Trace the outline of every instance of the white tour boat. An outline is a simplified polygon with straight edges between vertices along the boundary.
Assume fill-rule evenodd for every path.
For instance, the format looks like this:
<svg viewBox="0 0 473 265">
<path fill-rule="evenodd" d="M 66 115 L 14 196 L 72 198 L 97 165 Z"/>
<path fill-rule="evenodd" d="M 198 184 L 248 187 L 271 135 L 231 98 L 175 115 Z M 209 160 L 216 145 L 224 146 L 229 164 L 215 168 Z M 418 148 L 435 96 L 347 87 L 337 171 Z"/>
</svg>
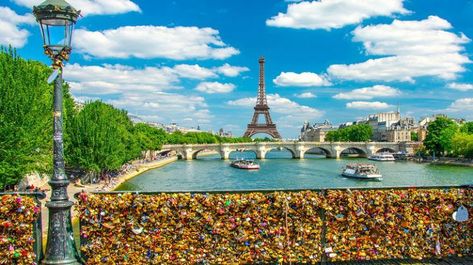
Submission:
<svg viewBox="0 0 473 265">
<path fill-rule="evenodd" d="M 387 153 L 381 153 L 372 155 L 368 157 L 369 160 L 380 161 L 395 161 L 393 154 L 389 153 L 385 152 Z"/>
<path fill-rule="evenodd" d="M 233 161 L 232 161 L 230 165 L 235 168 L 250 170 L 256 170 L 260 168 L 259 164 L 256 163 L 252 160 L 242 159 L 238 159 Z"/>
<path fill-rule="evenodd" d="M 343 170 L 342 175 L 342 176 L 351 178 L 368 179 L 373 179 L 377 180 L 382 179 L 382 176 L 379 171 L 375 165 L 371 164 L 353 163 L 355 164 L 347 164 Z"/>
</svg>

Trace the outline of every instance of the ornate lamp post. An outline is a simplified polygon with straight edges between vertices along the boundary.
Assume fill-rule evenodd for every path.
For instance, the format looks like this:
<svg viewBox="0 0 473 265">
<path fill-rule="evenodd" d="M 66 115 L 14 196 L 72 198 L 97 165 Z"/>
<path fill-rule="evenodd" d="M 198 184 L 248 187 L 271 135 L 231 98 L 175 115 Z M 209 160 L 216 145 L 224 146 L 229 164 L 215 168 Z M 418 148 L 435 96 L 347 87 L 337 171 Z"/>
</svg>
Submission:
<svg viewBox="0 0 473 265">
<path fill-rule="evenodd" d="M 63 106 L 62 71 L 63 65 L 63 61 L 68 61 L 71 50 L 71 39 L 74 25 L 76 22 L 80 12 L 63 0 L 48 0 L 33 8 L 33 12 L 41 28 L 42 37 L 44 42 L 44 51 L 53 61 L 52 66 L 55 71 L 49 80 L 55 80 L 54 89 L 54 123 L 53 150 L 54 168 L 53 175 L 49 183 L 52 189 L 51 198 L 46 204 L 49 210 L 49 226 L 45 256 L 42 264 L 80 264 L 80 259 L 75 244 L 71 221 L 71 208 L 73 203 L 69 200 L 67 189 L 69 182 L 65 174 L 63 147 L 62 117 Z"/>
</svg>

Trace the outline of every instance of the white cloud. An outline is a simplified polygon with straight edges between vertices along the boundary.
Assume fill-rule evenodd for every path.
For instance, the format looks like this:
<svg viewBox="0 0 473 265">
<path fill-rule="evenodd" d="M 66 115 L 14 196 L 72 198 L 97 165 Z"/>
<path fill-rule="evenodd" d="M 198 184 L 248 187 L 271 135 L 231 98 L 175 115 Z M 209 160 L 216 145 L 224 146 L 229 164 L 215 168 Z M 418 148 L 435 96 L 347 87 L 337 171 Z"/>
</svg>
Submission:
<svg viewBox="0 0 473 265">
<path fill-rule="evenodd" d="M 218 76 L 210 69 L 203 67 L 200 66 L 196 64 L 192 65 L 185 64 L 181 64 L 173 67 L 177 74 L 181 77 L 193 79 L 201 79 L 214 78 Z"/>
<path fill-rule="evenodd" d="M 136 68 L 129 66 L 117 64 L 113 65 L 108 64 L 100 65 L 84 66 L 77 64 L 66 65 L 64 73 L 65 80 L 69 82 L 73 92 L 81 94 L 97 95 L 116 94 L 125 93 L 131 91 L 140 91 L 145 92 L 162 91 L 172 89 L 179 89 L 181 80 L 186 79 L 205 80 L 211 78 L 217 78 L 216 69 L 210 69 L 197 65 L 179 64 L 172 67 L 165 66 L 161 67 L 152 67 Z M 233 90 L 234 84 L 223 84 L 215 82 L 205 82 L 200 84 L 199 90 L 208 93 L 222 93 Z"/>
<path fill-rule="evenodd" d="M 235 77 L 239 75 L 240 73 L 244 72 L 249 71 L 249 68 L 245 67 L 228 65 L 230 64 L 226 63 L 225 64 L 217 68 L 216 69 L 217 72 L 229 77 Z"/>
<path fill-rule="evenodd" d="M 414 78 L 424 76 L 432 76 L 444 79 L 455 79 L 458 73 L 465 71 L 463 64 L 471 62 L 466 55 L 461 53 L 464 49 L 463 44 L 471 41 L 463 34 L 457 35 L 446 30 L 453 28 L 449 22 L 436 16 L 430 16 L 426 19 L 418 21 L 403 21 L 395 20 L 390 24 L 384 24 L 360 27 L 354 30 L 353 40 L 363 43 L 366 54 L 379 56 L 384 55 L 388 57 L 370 59 L 362 63 L 330 65 L 327 72 L 334 77 L 349 80 L 405 81 L 414 82 Z"/>
<path fill-rule="evenodd" d="M 318 75 L 314 73 L 308 72 L 297 73 L 291 72 L 281 72 L 279 76 L 272 80 L 276 85 L 281 86 L 288 87 L 286 86 L 301 87 L 326 86 L 330 86 L 331 84 L 324 76 Z"/>
<path fill-rule="evenodd" d="M 458 99 L 453 102 L 448 108 L 447 111 L 454 112 L 464 112 L 469 114 L 470 116 L 473 109 L 473 98 L 461 98 L 463 99 Z"/>
<path fill-rule="evenodd" d="M 376 102 L 360 101 L 355 101 L 346 104 L 346 107 L 350 109 L 354 109 L 373 110 L 380 110 L 394 107 L 384 102 L 374 101 Z"/>
<path fill-rule="evenodd" d="M 316 95 L 311 92 L 303 92 L 305 93 L 295 94 L 296 97 L 301 98 L 316 98 Z"/>
<path fill-rule="evenodd" d="M 196 90 L 202 92 L 210 94 L 221 93 L 230 93 L 235 87 L 236 86 L 230 83 L 208 82 L 202 82 L 197 85 Z"/>
<path fill-rule="evenodd" d="M 209 123 L 212 120 L 213 116 L 210 112 L 204 98 L 199 96 L 185 95 L 181 94 L 164 92 L 138 93 L 132 91 L 125 93 L 117 99 L 105 99 L 104 101 L 117 107 L 125 109 L 130 113 L 136 115 L 145 120 L 166 123 L 175 122 L 179 124 L 193 125 Z"/>
<path fill-rule="evenodd" d="M 129 66 L 119 65 L 85 66 L 77 64 L 71 64 L 65 66 L 64 77 L 66 81 L 71 82 L 71 87 L 73 92 L 77 92 L 89 94 L 105 94 L 120 93 L 137 90 L 140 91 L 157 91 L 175 88 L 179 80 L 178 75 L 174 69 L 169 67 L 165 67 L 159 68 L 155 67 L 135 68 Z"/>
<path fill-rule="evenodd" d="M 334 28 L 339 28 L 353 24 L 357 24 L 367 18 L 381 16 L 391 16 L 395 14 L 405 14 L 409 12 L 403 6 L 403 0 L 385 0 L 381 1 L 377 0 L 321 0 L 319 1 L 305 1 L 298 3 L 289 4 L 286 13 L 281 13 L 267 20 L 266 23 L 269 26 L 303 29 L 324 29 L 328 30 Z"/>
<path fill-rule="evenodd" d="M 35 24 L 35 18 L 30 14 L 20 15 L 8 7 L 4 7 L 0 6 L 0 45 L 4 45 L 6 46 L 10 45 L 14 47 L 19 48 L 23 47 L 26 43 L 27 39 L 30 34 L 28 30 L 20 28 L 20 25 L 30 25 Z"/>
<path fill-rule="evenodd" d="M 196 59 L 224 59 L 239 53 L 238 50 L 225 44 L 221 39 L 217 30 L 210 28 L 186 27 L 144 26 L 125 26 L 119 28 L 100 31 L 91 31 L 84 29 L 79 29 L 75 31 L 74 42 L 78 51 L 88 56 L 100 58 L 129 58 L 133 57 L 140 58 L 164 58 L 177 60 Z"/>
<path fill-rule="evenodd" d="M 304 120 L 317 119 L 323 116 L 324 112 L 314 108 L 307 106 L 301 105 L 287 98 L 282 97 L 278 94 L 268 94 L 267 97 L 268 104 L 271 109 L 272 114 L 277 114 L 277 119 L 276 123 L 278 126 L 287 127 L 299 126 Z M 244 107 L 250 109 L 254 107 L 256 103 L 256 97 L 249 97 L 230 101 L 227 102 L 228 105 L 233 106 Z"/>
<path fill-rule="evenodd" d="M 376 85 L 371 87 L 367 87 L 351 90 L 353 91 L 336 94 L 333 98 L 338 99 L 345 99 L 350 100 L 357 99 L 366 100 L 370 100 L 376 97 L 394 97 L 400 95 L 401 91 L 395 88 L 389 86 L 381 85 Z"/>
<path fill-rule="evenodd" d="M 83 66 L 75 64 L 65 66 L 64 77 L 71 86 L 72 93 L 76 99 L 83 100 L 100 99 L 117 107 L 125 109 L 130 113 L 138 116 L 147 121 L 154 121 L 167 123 L 174 122 L 193 125 L 209 123 L 213 118 L 203 97 L 194 95 L 188 91 L 184 93 L 173 93 L 162 90 L 179 88 L 180 80 L 188 74 L 188 69 L 194 69 L 193 64 L 186 68 L 181 65 L 173 67 L 156 67 L 134 68 L 129 66 L 119 65 Z M 185 74 L 178 72 L 184 68 Z"/>
<path fill-rule="evenodd" d="M 461 91 L 466 91 L 473 90 L 473 84 L 467 83 L 451 83 L 447 85 L 448 88 Z"/>
<path fill-rule="evenodd" d="M 132 1 L 128 0 L 112 0 L 114 1 L 106 0 L 75 0 L 70 3 L 76 10 L 81 10 L 81 15 L 98 15 L 121 14 L 131 12 L 141 12 L 139 6 Z M 13 0 L 16 4 L 31 8 L 40 4 L 45 0 Z"/>
</svg>

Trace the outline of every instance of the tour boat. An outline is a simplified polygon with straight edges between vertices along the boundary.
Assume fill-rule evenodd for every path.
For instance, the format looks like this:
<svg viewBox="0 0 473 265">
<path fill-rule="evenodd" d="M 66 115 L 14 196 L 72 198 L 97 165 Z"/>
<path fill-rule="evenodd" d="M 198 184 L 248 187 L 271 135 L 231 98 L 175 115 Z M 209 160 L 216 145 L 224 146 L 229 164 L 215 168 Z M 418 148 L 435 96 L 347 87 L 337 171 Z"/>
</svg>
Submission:
<svg viewBox="0 0 473 265">
<path fill-rule="evenodd" d="M 254 161 L 250 160 L 240 159 L 238 159 L 231 162 L 231 166 L 236 168 L 243 169 L 251 170 L 255 170 L 260 168 L 259 164 L 256 164 Z"/>
<path fill-rule="evenodd" d="M 382 153 L 378 154 L 375 154 L 368 157 L 369 160 L 380 161 L 395 161 L 393 154 L 389 153 Z"/>
<path fill-rule="evenodd" d="M 366 179 L 373 179 L 377 180 L 382 179 L 382 176 L 379 171 L 375 165 L 371 164 L 353 163 L 355 164 L 347 164 L 343 170 L 342 175 L 342 176 L 351 178 Z"/>
</svg>

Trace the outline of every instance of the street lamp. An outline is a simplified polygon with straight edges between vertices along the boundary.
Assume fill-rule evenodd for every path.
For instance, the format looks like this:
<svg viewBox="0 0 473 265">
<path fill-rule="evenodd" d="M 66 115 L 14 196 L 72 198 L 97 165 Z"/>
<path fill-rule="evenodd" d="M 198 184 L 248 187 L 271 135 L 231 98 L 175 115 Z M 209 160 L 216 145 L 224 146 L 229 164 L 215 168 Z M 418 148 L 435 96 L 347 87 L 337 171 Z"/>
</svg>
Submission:
<svg viewBox="0 0 473 265">
<path fill-rule="evenodd" d="M 74 25 L 76 22 L 80 12 L 63 0 L 47 0 L 32 9 L 37 21 L 40 25 L 42 34 L 44 51 L 53 61 L 52 65 L 54 72 L 49 81 L 55 81 L 54 88 L 54 111 L 53 115 L 54 119 L 53 152 L 53 161 L 54 165 L 53 174 L 49 182 L 52 190 L 50 200 L 45 204 L 49 211 L 49 225 L 46 250 L 43 264 L 80 264 L 80 258 L 74 240 L 71 219 L 71 208 L 73 204 L 69 199 L 67 192 L 69 181 L 65 174 L 63 146 L 62 118 L 63 106 L 62 72 L 63 62 L 68 60 L 71 50 L 71 39 Z"/>
</svg>

